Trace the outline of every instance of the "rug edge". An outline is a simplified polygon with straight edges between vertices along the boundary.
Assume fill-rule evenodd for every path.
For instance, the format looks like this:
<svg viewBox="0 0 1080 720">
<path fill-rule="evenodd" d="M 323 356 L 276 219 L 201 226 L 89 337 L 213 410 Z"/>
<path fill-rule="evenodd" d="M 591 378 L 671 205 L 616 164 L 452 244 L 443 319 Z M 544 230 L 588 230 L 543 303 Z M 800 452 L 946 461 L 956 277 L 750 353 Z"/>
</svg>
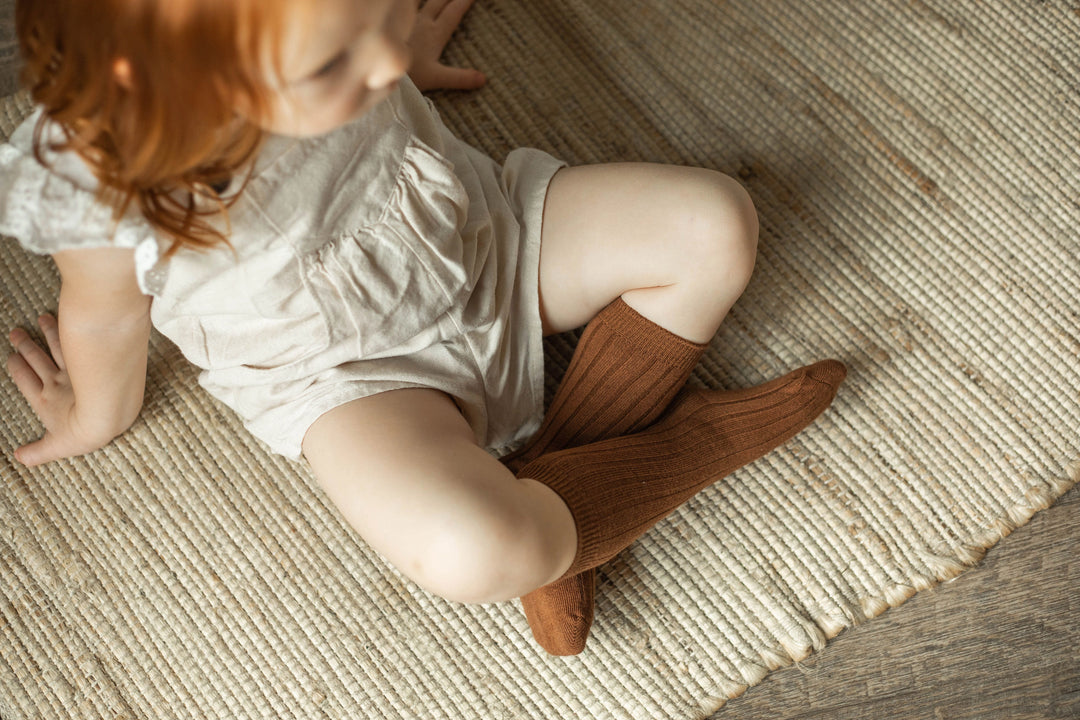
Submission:
<svg viewBox="0 0 1080 720">
<path fill-rule="evenodd" d="M 974 542 L 950 547 L 956 558 L 927 553 L 922 557 L 932 574 L 913 577 L 911 584 L 898 584 L 884 588 L 881 596 L 865 596 L 857 599 L 855 608 L 861 611 L 842 618 L 829 615 L 811 616 L 812 623 L 816 625 L 825 641 L 832 640 L 844 630 L 859 625 L 903 604 L 917 593 L 953 579 L 978 565 L 989 550 L 1014 531 L 1027 524 L 1037 513 L 1050 507 L 1080 482 L 1080 456 L 1064 465 L 1064 476 L 1054 477 L 1026 489 L 1024 501 L 1007 508 L 1004 516 L 997 521 L 993 529 L 973 538 Z M 702 713 L 693 720 L 707 720 L 726 705 L 728 701 L 738 698 L 774 671 L 800 662 L 824 648 L 824 643 L 812 642 L 805 647 L 795 649 L 781 647 L 758 650 L 765 664 L 759 677 L 749 678 L 744 682 L 723 678 L 713 679 L 720 693 L 701 703 Z"/>
<path fill-rule="evenodd" d="M 961 573 L 974 568 L 983 560 L 987 552 L 1015 530 L 1027 524 L 1037 513 L 1050 507 L 1076 485 L 1080 484 L 1080 456 L 1064 465 L 1064 475 L 1051 477 L 1027 488 L 1024 494 L 1024 500 L 1006 508 L 1003 516 L 994 521 L 993 527 L 963 543 L 946 548 L 953 556 L 925 551 L 922 558 L 930 574 L 913 576 L 910 583 L 886 586 L 880 596 L 867 596 L 856 599 L 861 613 L 842 618 L 824 615 L 812 618 L 830 640 L 843 630 L 874 618 L 891 608 L 898 607 L 917 593 L 958 577 Z M 797 663 L 805 656 L 792 659 Z"/>
</svg>

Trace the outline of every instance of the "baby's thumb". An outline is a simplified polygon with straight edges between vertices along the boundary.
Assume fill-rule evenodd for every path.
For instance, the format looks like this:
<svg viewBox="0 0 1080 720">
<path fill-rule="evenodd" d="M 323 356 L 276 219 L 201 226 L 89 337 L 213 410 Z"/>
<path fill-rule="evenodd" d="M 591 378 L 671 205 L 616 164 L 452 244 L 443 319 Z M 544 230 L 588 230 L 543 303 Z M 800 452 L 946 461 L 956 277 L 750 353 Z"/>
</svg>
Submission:
<svg viewBox="0 0 1080 720">
<path fill-rule="evenodd" d="M 55 443 L 51 436 L 47 435 L 36 442 L 29 443 L 16 449 L 14 456 L 17 461 L 28 467 L 32 467 L 43 464 L 60 457 L 55 447 Z"/>
<path fill-rule="evenodd" d="M 486 83 L 487 79 L 483 72 L 469 68 L 458 68 L 441 65 L 433 72 L 432 83 L 433 88 L 451 90 L 472 90 L 480 88 Z"/>
</svg>

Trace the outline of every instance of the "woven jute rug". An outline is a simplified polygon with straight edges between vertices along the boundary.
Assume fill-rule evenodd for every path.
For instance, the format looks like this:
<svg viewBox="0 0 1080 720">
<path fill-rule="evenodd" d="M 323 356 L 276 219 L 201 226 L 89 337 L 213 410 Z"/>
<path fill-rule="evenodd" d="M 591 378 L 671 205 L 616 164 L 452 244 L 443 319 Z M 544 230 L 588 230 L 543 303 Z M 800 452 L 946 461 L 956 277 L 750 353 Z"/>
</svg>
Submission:
<svg viewBox="0 0 1080 720">
<path fill-rule="evenodd" d="M 954 0 L 819 2 L 680 0 L 479 0 L 448 54 L 490 72 L 491 84 L 479 93 L 436 95 L 444 119 L 465 138 L 497 157 L 516 145 L 540 146 L 573 163 L 644 160 L 708 166 L 740 178 L 755 199 L 762 227 L 759 261 L 751 283 L 691 380 L 710 387 L 744 387 L 829 355 L 849 363 L 849 377 L 832 409 L 796 439 L 702 493 L 601 570 L 593 638 L 579 658 L 549 658 L 534 645 L 518 604 L 467 606 L 441 601 L 407 582 L 350 531 L 302 467 L 273 457 L 247 436 L 233 416 L 197 388 L 193 370 L 165 340 L 153 338 L 146 407 L 133 429 L 99 453 L 30 471 L 13 462 L 12 449 L 41 431 L 8 379 L 0 384 L 0 709 L 4 718 L 702 718 L 776 669 L 823 647 L 829 637 L 976 563 L 984 551 L 1078 481 L 1080 449 L 1080 126 L 1080 17 L 1073 3 Z M 31 326 L 38 312 L 54 307 L 58 284 L 50 260 L 28 256 L 9 240 L 0 242 L 0 327 Z M 550 390 L 565 367 L 575 340 L 571 334 L 549 344 Z M 24 97 L 0 104 L 4 136 L 29 109 Z"/>
</svg>

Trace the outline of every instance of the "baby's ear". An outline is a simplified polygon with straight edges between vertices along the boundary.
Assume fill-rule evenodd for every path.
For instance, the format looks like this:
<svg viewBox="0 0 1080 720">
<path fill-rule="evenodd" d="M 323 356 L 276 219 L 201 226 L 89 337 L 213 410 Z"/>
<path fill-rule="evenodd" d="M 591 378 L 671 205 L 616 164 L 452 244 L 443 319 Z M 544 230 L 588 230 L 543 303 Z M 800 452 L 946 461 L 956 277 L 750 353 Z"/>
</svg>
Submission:
<svg viewBox="0 0 1080 720">
<path fill-rule="evenodd" d="M 113 79 L 123 88 L 130 91 L 133 87 L 133 73 L 130 61 L 124 57 L 118 57 L 113 61 L 112 68 Z"/>
</svg>

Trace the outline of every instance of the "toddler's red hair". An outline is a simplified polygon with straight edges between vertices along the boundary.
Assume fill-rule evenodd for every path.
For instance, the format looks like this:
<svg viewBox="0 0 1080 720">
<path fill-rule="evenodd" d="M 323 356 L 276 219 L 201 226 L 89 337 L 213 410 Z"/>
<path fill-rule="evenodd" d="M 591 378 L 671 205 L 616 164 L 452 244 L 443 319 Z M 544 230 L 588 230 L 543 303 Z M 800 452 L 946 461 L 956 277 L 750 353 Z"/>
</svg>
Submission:
<svg viewBox="0 0 1080 720">
<path fill-rule="evenodd" d="M 266 117 L 268 79 L 280 74 L 276 59 L 286 0 L 16 0 L 16 24 L 24 65 L 22 81 L 45 112 L 35 131 L 35 154 L 42 160 L 43 124 L 52 120 L 63 130 L 66 140 L 51 149 L 78 151 L 100 180 L 100 199 L 113 207 L 118 218 L 134 201 L 152 226 L 174 240 L 170 253 L 181 245 L 208 247 L 228 238 L 210 222 L 214 216 L 224 217 L 231 198 L 222 199 L 213 188 L 247 168 L 265 134 L 250 118 Z"/>
</svg>

